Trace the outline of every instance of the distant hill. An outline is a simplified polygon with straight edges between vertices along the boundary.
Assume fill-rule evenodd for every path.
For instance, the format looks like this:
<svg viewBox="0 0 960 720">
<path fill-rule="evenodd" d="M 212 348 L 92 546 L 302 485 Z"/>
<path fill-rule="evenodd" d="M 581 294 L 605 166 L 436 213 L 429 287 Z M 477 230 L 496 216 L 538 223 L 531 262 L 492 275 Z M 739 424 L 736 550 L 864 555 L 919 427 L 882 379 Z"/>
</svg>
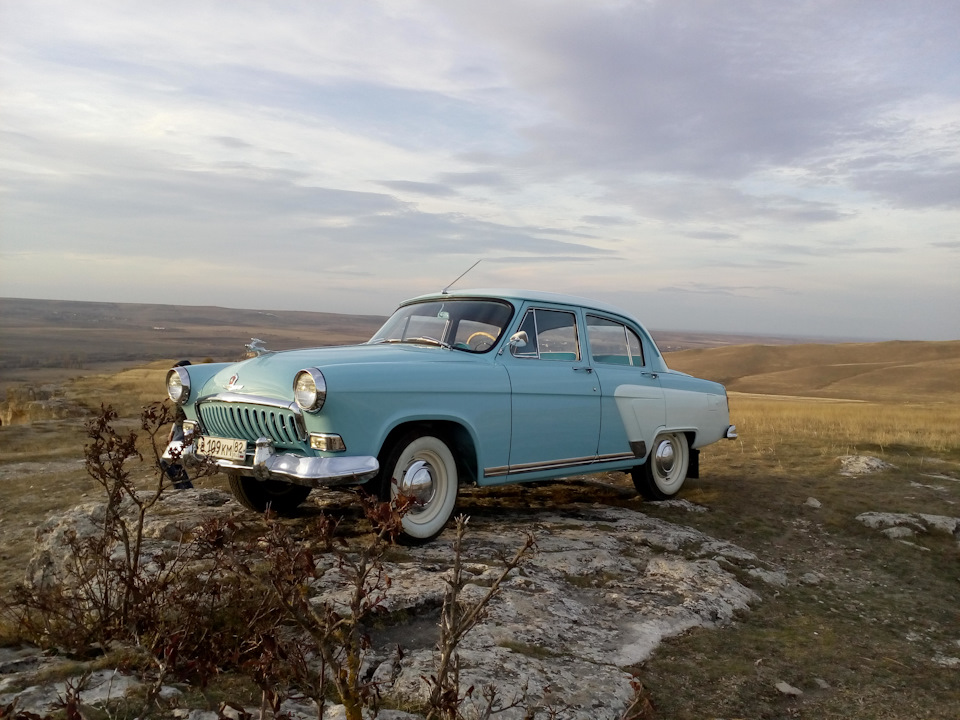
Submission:
<svg viewBox="0 0 960 720">
<path fill-rule="evenodd" d="M 380 316 L 364 316 L 315 312 L 233 309 L 221 307 L 85 302 L 0 298 L 0 370 L 40 368 L 85 368 L 118 361 L 132 362 L 165 359 L 195 359 L 233 360 L 243 355 L 245 345 L 253 337 L 263 339 L 267 348 L 275 350 L 362 342 L 370 338 L 387 318 Z M 658 331 L 653 334 L 663 350 L 712 347 L 748 342 L 799 342 L 795 339 Z"/>
<path fill-rule="evenodd" d="M 106 366 L 137 365 L 156 360 L 237 360 L 245 354 L 244 345 L 256 336 L 271 350 L 362 342 L 374 334 L 386 317 L 311 312 L 234 309 L 220 307 L 80 302 L 0 298 L 0 387 L 44 380 L 43 369 L 97 370 Z M 893 399 L 940 400 L 960 396 L 960 342 L 812 343 L 796 338 L 653 331 L 670 367 L 724 383 L 730 391 L 814 397 L 888 400 Z"/>
<path fill-rule="evenodd" d="M 254 337 L 262 339 L 267 347 L 275 350 L 324 345 L 338 345 L 365 341 L 383 324 L 385 317 L 290 311 L 283 312 L 231 309 L 218 307 L 78 302 L 0 298 L 0 369 L 48 367 L 87 367 L 118 361 L 146 361 L 162 359 L 195 359 L 234 360 L 244 355 L 244 345 Z"/>
<path fill-rule="evenodd" d="M 702 350 L 696 349 L 666 354 L 667 363 L 671 368 L 721 382 L 731 391 L 750 393 L 872 400 L 956 401 L 960 395 L 960 341 L 940 342 L 910 342 L 893 341 L 879 343 L 811 344 L 780 346 L 756 344 Z"/>
</svg>

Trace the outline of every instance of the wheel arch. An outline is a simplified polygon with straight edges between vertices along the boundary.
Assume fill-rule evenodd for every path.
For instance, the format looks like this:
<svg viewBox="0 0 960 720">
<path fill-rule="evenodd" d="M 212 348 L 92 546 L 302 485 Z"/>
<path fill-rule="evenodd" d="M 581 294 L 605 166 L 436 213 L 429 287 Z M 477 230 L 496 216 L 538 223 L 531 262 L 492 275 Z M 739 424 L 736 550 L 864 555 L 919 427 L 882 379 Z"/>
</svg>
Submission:
<svg viewBox="0 0 960 720">
<path fill-rule="evenodd" d="M 687 429 L 663 430 L 659 432 L 672 432 L 685 435 L 688 447 L 688 466 L 686 476 L 689 479 L 699 479 L 700 475 L 699 464 L 699 457 L 700 451 L 695 445 L 698 431 L 694 428 L 685 428 Z"/>
<path fill-rule="evenodd" d="M 460 486 L 471 482 L 475 484 L 478 477 L 477 446 L 473 434 L 460 422 L 444 419 L 423 419 L 403 422 L 395 426 L 389 431 L 380 448 L 378 459 L 383 463 L 391 450 L 402 437 L 414 431 L 432 434 L 448 444 L 456 462 Z"/>
<path fill-rule="evenodd" d="M 672 427 L 665 425 L 660 425 L 654 432 L 652 436 L 652 440 L 645 458 L 649 459 L 653 444 L 652 442 L 660 435 L 673 433 L 685 435 L 690 449 L 694 449 L 699 430 L 691 427 Z"/>
</svg>

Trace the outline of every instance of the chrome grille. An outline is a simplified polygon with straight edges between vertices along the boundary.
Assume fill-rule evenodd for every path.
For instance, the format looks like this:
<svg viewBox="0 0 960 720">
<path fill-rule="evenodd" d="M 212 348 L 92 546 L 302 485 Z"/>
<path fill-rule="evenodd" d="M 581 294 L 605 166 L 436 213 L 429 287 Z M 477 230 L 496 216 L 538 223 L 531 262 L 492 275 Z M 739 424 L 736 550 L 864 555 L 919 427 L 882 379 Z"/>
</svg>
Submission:
<svg viewBox="0 0 960 720">
<path fill-rule="evenodd" d="M 223 402 L 214 400 L 198 403 L 198 411 L 204 432 L 213 436 L 241 438 L 253 442 L 262 437 L 270 438 L 279 447 L 302 447 L 304 437 L 297 413 L 290 409 L 249 403 Z"/>
</svg>

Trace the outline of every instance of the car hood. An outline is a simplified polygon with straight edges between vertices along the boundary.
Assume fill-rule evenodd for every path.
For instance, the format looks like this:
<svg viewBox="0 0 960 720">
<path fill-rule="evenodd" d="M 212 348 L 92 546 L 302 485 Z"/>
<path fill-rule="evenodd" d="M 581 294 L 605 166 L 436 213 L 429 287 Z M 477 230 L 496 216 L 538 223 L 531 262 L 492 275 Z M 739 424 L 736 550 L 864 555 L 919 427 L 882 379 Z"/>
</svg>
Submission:
<svg viewBox="0 0 960 720">
<path fill-rule="evenodd" d="M 476 361 L 480 356 L 446 348 L 405 344 L 360 345 L 313 348 L 273 352 L 225 366 L 204 384 L 201 396 L 227 392 L 256 395 L 291 400 L 294 377 L 301 370 L 315 367 L 323 371 L 329 380 L 338 367 L 348 365 L 354 367 L 361 364 L 456 363 Z"/>
</svg>

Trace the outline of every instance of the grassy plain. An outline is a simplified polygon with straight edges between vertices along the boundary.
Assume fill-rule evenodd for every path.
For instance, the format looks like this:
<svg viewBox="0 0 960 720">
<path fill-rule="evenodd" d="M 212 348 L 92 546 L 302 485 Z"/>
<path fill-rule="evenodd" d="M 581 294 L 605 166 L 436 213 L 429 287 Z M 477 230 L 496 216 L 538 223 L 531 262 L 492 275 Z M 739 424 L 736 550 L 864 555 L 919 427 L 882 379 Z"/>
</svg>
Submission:
<svg viewBox="0 0 960 720">
<path fill-rule="evenodd" d="M 719 632 L 698 631 L 666 642 L 640 671 L 662 718 L 771 718 L 794 717 L 843 718 L 956 718 L 960 700 L 960 608 L 960 547 L 957 536 L 932 532 L 901 540 L 890 539 L 855 520 L 861 512 L 922 513 L 960 518 L 960 412 L 955 404 L 927 405 L 772 398 L 733 394 L 729 401 L 741 438 L 704 451 L 701 480 L 689 483 L 682 496 L 711 510 L 680 519 L 675 511 L 647 505 L 647 512 L 691 525 L 754 551 L 771 567 L 787 570 L 787 585 L 774 591 L 746 581 L 764 600 L 734 626 Z M 842 477 L 838 456 L 863 454 L 880 458 L 892 466 L 879 473 Z M 794 698 L 775 689 L 782 681 L 804 692 Z"/>
<path fill-rule="evenodd" d="M 957 537 L 935 531 L 896 541 L 864 526 L 855 517 L 869 511 L 960 516 L 960 343 L 878 343 L 837 345 L 745 345 L 668 353 L 670 367 L 724 382 L 730 389 L 731 414 L 741 437 L 703 450 L 700 479 L 689 481 L 680 497 L 709 509 L 701 513 L 645 502 L 630 494 L 627 476 L 604 478 L 626 490 L 618 493 L 591 484 L 547 485 L 522 493 L 505 487 L 490 503 L 530 503 L 531 494 L 560 506 L 569 501 L 624 504 L 735 543 L 759 555 L 758 570 L 786 573 L 782 587 L 741 572 L 739 579 L 760 594 L 762 601 L 723 630 L 697 630 L 665 642 L 649 661 L 633 669 L 648 690 L 657 718 L 957 718 L 960 701 L 960 550 Z M 19 578 L 31 549 L 33 528 L 47 516 L 94 495 L 82 466 L 83 424 L 74 418 L 0 427 L 0 588 Z M 119 409 L 131 428 L 140 405 L 160 398 L 169 359 L 100 371 L 95 363 L 45 376 L 44 382 L 60 382 L 69 397 L 92 410 L 107 401 Z M 891 465 L 874 474 L 842 476 L 839 456 L 870 454 Z M 776 683 L 786 682 L 803 694 L 783 694 Z M 480 500 L 467 492 L 462 500 L 468 509 Z M 219 477 L 202 481 L 217 486 Z"/>
<path fill-rule="evenodd" d="M 708 717 L 956 718 L 960 707 L 960 538 L 932 532 L 898 542 L 864 526 L 855 519 L 863 512 L 918 513 L 960 517 L 960 342 L 774 346 L 757 345 L 679 352 L 667 356 L 671 367 L 724 382 L 730 389 L 731 416 L 741 434 L 737 441 L 715 445 L 703 452 L 701 480 L 689 483 L 683 497 L 711 509 L 684 519 L 687 523 L 752 550 L 773 566 L 788 570 L 788 584 L 776 592 L 760 592 L 765 600 L 733 627 L 718 633 L 698 631 L 667 642 L 640 671 L 662 718 Z M 841 475 L 840 456 L 874 456 L 892 465 L 882 472 L 850 477 Z M 798 696 L 786 696 L 774 687 L 782 681 L 804 692 Z M 675 512 L 648 505 L 648 511 L 680 521 Z"/>
</svg>

